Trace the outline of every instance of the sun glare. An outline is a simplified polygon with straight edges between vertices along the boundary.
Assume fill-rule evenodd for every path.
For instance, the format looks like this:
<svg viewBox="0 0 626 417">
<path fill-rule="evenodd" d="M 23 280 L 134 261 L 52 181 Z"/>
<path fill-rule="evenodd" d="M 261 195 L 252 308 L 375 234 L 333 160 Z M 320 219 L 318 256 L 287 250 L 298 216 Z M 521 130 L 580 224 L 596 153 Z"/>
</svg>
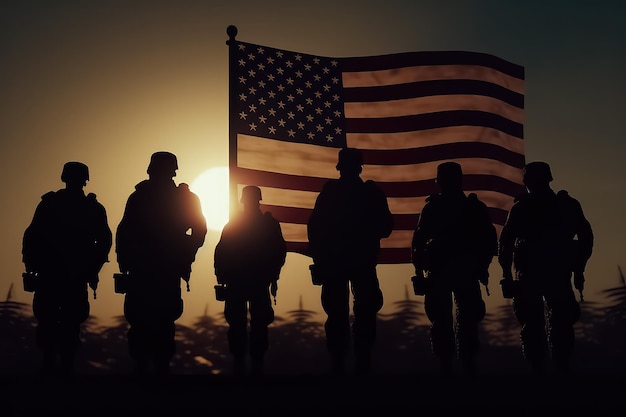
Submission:
<svg viewBox="0 0 626 417">
<path fill-rule="evenodd" d="M 196 178 L 190 185 L 190 189 L 200 197 L 203 213 L 207 221 L 207 225 L 211 230 L 221 231 L 229 218 L 229 194 L 228 171 L 228 167 L 215 167 L 205 171 Z"/>
</svg>

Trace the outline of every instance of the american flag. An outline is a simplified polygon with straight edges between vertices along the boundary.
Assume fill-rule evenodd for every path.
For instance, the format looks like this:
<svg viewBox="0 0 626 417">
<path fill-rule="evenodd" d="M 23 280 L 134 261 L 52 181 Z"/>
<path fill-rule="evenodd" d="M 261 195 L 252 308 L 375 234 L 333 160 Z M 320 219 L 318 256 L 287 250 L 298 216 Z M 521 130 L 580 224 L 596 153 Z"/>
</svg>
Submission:
<svg viewBox="0 0 626 417">
<path fill-rule="evenodd" d="M 434 181 L 437 165 L 444 161 L 457 161 L 463 166 L 465 191 L 476 193 L 488 206 L 495 225 L 500 230 L 516 195 L 523 191 L 522 170 L 525 162 L 523 134 L 524 68 L 491 55 L 467 51 L 415 52 L 363 57 L 334 58 L 289 51 L 237 41 L 230 39 L 230 163 L 231 201 L 235 201 L 244 185 L 258 185 L 262 190 L 262 210 L 271 212 L 280 222 L 289 251 L 308 255 L 306 224 L 319 192 L 327 179 L 339 177 L 336 166 L 339 149 L 346 146 L 361 149 L 365 158 L 362 178 L 375 180 L 385 193 L 394 217 L 394 229 L 390 237 L 381 241 L 380 264 L 409 263 L 412 234 L 427 196 L 437 191 Z"/>
</svg>

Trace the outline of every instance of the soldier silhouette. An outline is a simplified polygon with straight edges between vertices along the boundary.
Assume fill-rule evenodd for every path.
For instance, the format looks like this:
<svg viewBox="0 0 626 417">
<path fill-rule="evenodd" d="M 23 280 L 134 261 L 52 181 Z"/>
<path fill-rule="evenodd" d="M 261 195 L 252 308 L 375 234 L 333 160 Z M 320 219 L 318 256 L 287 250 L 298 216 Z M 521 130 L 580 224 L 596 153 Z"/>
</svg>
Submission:
<svg viewBox="0 0 626 417">
<path fill-rule="evenodd" d="M 550 351 L 555 370 L 560 373 L 568 373 L 575 340 L 574 325 L 580 318 L 580 307 L 572 288 L 572 273 L 575 287 L 582 294 L 584 286 L 584 270 L 592 252 L 594 238 L 591 226 L 584 214 L 580 203 L 564 190 L 555 193 L 549 185 L 553 179 L 550 166 L 541 160 L 525 165 L 523 180 L 528 192 L 516 199 L 500 235 L 498 259 L 503 271 L 502 289 L 505 297 L 513 297 L 513 310 L 521 326 L 520 339 L 524 358 L 529 361 L 534 372 L 540 374 L 544 373 L 545 359 Z M 512 294 L 508 294 L 509 288 L 513 289 Z M 516 275 L 514 280 L 512 267 Z"/>
<path fill-rule="evenodd" d="M 339 151 L 337 167 L 341 177 L 327 181 L 318 196 L 308 223 L 309 250 L 313 259 L 312 271 L 314 283 L 321 285 L 321 304 L 327 316 L 325 327 L 327 349 L 331 358 L 331 373 L 344 374 L 347 356 L 351 348 L 354 354 L 357 374 L 371 372 L 371 357 L 376 338 L 376 326 L 377 314 L 383 306 L 383 297 L 376 271 L 381 239 L 389 236 L 392 230 L 392 216 L 385 196 L 373 180 L 363 181 L 360 176 L 363 163 L 361 151 L 353 148 L 344 148 Z M 350 324 L 350 291 L 353 297 L 353 322 Z"/>
<path fill-rule="evenodd" d="M 415 229 L 412 242 L 412 262 L 415 268 L 414 287 L 416 295 L 424 295 L 425 312 L 431 323 L 431 349 L 440 362 L 442 372 L 446 375 L 452 372 L 454 358 L 458 357 L 466 373 L 472 377 L 476 371 L 476 357 L 479 350 L 478 325 L 485 315 L 485 306 L 480 287 L 481 282 L 487 287 L 489 274 L 488 268 L 497 252 L 497 235 L 486 206 L 473 192 L 466 196 L 462 186 L 463 175 L 461 165 L 455 162 L 443 162 L 437 168 L 436 182 L 441 191 L 428 197 Z M 453 317 L 453 302 L 455 313 Z"/>
<path fill-rule="evenodd" d="M 188 290 L 191 270 L 197 251 L 204 243 L 207 227 L 198 196 L 190 191 L 186 183 L 181 183 L 177 186 L 173 179 L 178 168 L 176 156 L 168 151 L 153 152 L 147 171 L 150 179 L 139 182 L 127 201 L 124 213 L 116 231 L 116 252 L 120 271 L 129 278 L 124 304 L 124 313 L 129 326 L 127 334 L 129 353 L 136 364 L 138 374 L 153 373 L 164 375 L 170 373 L 170 362 L 176 350 L 175 335 L 175 322 L 183 313 L 183 302 L 181 295 L 181 278 L 187 282 Z"/>
<path fill-rule="evenodd" d="M 61 373 L 68 375 L 74 373 L 75 357 L 80 345 L 81 324 L 88 318 L 90 311 L 88 286 L 92 288 L 95 298 L 99 279 L 98 275 L 104 263 L 108 262 L 108 256 L 112 243 L 112 234 L 108 224 L 106 210 L 93 193 L 85 195 L 83 188 L 89 179 L 88 166 L 80 162 L 66 162 L 63 167 L 61 178 L 66 188 L 44 194 L 36 209 L 33 218 L 23 236 L 22 258 L 25 265 L 24 283 L 26 291 L 34 291 L 32 307 L 37 322 L 36 335 L 37 346 L 43 353 L 42 371 L 46 374 Z"/>
<path fill-rule="evenodd" d="M 261 190 L 256 186 L 245 186 L 242 191 L 241 201 L 244 210 L 225 225 L 214 253 L 214 267 L 218 283 L 224 286 L 215 290 L 225 290 L 224 301 L 224 315 L 229 326 L 228 331 L 229 350 L 234 360 L 234 373 L 241 375 L 247 372 L 247 356 L 251 356 L 251 373 L 258 375 L 264 373 L 264 358 L 268 348 L 268 326 L 275 320 L 270 294 L 276 297 L 280 272 L 286 258 L 286 245 L 279 222 L 268 212 L 263 213 L 260 208 Z"/>
</svg>

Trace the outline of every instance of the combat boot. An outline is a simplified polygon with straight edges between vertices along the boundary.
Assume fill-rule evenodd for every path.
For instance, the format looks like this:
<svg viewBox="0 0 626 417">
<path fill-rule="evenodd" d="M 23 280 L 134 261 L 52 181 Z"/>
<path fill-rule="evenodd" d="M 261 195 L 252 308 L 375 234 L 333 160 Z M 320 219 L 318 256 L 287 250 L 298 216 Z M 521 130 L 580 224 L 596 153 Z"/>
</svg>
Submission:
<svg viewBox="0 0 626 417">
<path fill-rule="evenodd" d="M 233 362 L 233 374 L 237 376 L 242 376 L 246 374 L 247 373 L 247 369 L 246 356 L 240 356 L 238 355 L 234 357 Z"/>
<path fill-rule="evenodd" d="M 263 355 L 259 356 L 256 355 L 251 357 L 251 374 L 256 376 L 263 375 L 264 373 L 264 359 Z"/>
<path fill-rule="evenodd" d="M 340 376 L 345 375 L 346 371 L 345 355 L 341 354 L 331 354 L 331 367 L 330 371 L 332 375 L 336 376 Z"/>
</svg>

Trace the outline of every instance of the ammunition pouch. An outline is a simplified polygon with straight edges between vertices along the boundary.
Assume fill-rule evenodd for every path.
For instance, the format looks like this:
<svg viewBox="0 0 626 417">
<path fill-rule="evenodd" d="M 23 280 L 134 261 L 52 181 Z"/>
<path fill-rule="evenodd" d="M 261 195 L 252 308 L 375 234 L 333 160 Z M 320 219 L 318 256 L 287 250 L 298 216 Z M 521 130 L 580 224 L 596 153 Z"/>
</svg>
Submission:
<svg viewBox="0 0 626 417">
<path fill-rule="evenodd" d="M 429 291 L 431 283 L 429 279 L 422 276 L 415 275 L 411 277 L 414 293 L 415 295 L 422 296 L 426 294 Z"/>
<path fill-rule="evenodd" d="M 512 279 L 502 279 L 500 282 L 503 298 L 508 299 L 512 299 L 517 295 L 519 286 L 519 282 Z"/>
<path fill-rule="evenodd" d="M 324 284 L 327 275 L 319 266 L 315 264 L 310 264 L 309 267 L 310 272 L 313 285 L 318 286 L 320 286 Z"/>
<path fill-rule="evenodd" d="M 513 256 L 513 264 L 516 270 L 521 271 L 526 271 L 528 268 L 528 246 L 524 239 L 518 239 L 515 243 L 514 247 Z"/>
<path fill-rule="evenodd" d="M 228 288 L 223 284 L 218 284 L 214 286 L 215 292 L 215 296 L 217 301 L 225 301 L 227 296 Z"/>
<path fill-rule="evenodd" d="M 441 268 L 448 264 L 448 261 L 450 250 L 448 243 L 443 239 L 437 239 L 433 238 L 426 242 L 422 256 L 421 267 L 425 270 L 436 270 Z"/>
<path fill-rule="evenodd" d="M 125 294 L 128 292 L 130 285 L 132 279 L 130 274 L 118 273 L 114 273 L 113 277 L 114 279 L 114 289 L 115 293 L 121 294 Z"/>
<path fill-rule="evenodd" d="M 23 281 L 23 285 L 24 291 L 29 292 L 33 292 L 37 291 L 40 277 L 34 272 L 24 272 L 22 275 Z"/>
</svg>

